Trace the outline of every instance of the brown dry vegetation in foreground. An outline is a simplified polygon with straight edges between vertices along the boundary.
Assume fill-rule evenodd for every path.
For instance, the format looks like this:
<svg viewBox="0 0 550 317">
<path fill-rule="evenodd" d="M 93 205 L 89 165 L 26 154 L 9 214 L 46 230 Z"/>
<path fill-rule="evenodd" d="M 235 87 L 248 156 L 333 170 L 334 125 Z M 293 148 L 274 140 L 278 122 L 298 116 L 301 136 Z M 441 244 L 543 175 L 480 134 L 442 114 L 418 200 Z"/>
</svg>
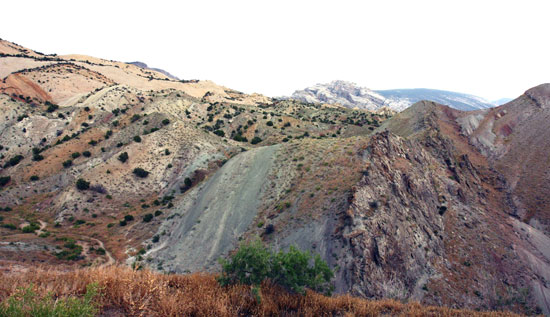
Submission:
<svg viewBox="0 0 550 317">
<path fill-rule="evenodd" d="M 430 306 L 423 306 L 417 303 L 403 303 L 392 300 L 371 301 L 353 297 L 348 295 L 329 297 L 310 292 L 303 296 L 289 293 L 273 285 L 264 284 L 261 293 L 261 303 L 257 302 L 249 286 L 236 286 L 225 288 L 219 286 L 214 275 L 197 273 L 188 275 L 172 274 L 168 275 L 156 273 L 148 270 L 135 271 L 125 267 L 112 266 L 81 269 L 65 272 L 53 269 L 34 269 L 24 273 L 0 274 L 0 300 L 4 301 L 22 287 L 28 287 L 31 283 L 38 294 L 46 294 L 50 292 L 54 297 L 79 296 L 85 293 L 86 285 L 94 282 L 98 283 L 101 290 L 101 296 L 98 300 L 104 316 L 236 316 L 240 315 L 271 316 L 376 316 L 380 315 L 423 316 L 518 316 L 512 313 L 496 312 L 478 312 Z"/>
</svg>

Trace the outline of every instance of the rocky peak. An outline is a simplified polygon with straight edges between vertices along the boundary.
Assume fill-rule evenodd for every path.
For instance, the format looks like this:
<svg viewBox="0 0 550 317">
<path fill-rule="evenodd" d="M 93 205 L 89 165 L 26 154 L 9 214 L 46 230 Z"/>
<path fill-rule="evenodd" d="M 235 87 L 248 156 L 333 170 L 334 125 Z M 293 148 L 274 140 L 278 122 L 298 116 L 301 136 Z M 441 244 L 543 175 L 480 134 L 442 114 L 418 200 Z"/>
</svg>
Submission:
<svg viewBox="0 0 550 317">
<path fill-rule="evenodd" d="M 532 99 L 539 107 L 544 108 L 550 108 L 550 83 L 545 83 L 530 89 L 525 92 L 525 95 Z"/>
<path fill-rule="evenodd" d="M 336 80 L 326 84 L 318 84 L 308 88 L 294 92 L 291 98 L 307 102 L 337 103 L 349 108 L 356 108 L 374 110 L 383 107 L 384 105 L 385 98 L 371 90 L 367 88 L 358 86 L 354 83 L 340 80 Z"/>
</svg>

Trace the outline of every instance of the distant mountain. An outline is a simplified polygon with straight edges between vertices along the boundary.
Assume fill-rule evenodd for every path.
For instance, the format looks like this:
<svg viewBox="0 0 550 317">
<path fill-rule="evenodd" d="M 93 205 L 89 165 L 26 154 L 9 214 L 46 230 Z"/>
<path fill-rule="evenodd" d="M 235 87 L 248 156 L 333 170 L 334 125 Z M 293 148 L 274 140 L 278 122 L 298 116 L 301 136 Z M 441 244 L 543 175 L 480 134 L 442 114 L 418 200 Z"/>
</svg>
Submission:
<svg viewBox="0 0 550 317">
<path fill-rule="evenodd" d="M 379 94 L 385 97 L 392 108 L 396 108 L 403 109 L 421 100 L 428 100 L 450 106 L 456 109 L 465 111 L 482 109 L 494 107 L 495 105 L 480 97 L 467 94 L 441 90 L 431 89 L 419 88 L 417 89 L 406 89 L 384 90 L 375 91 Z"/>
<path fill-rule="evenodd" d="M 131 64 L 137 66 L 141 68 L 153 70 L 161 73 L 165 75 L 170 78 L 177 80 L 181 80 L 179 78 L 164 70 L 163 69 L 155 68 L 148 67 L 148 65 L 142 62 L 136 61 L 134 62 L 130 62 L 127 64 Z"/>
<path fill-rule="evenodd" d="M 339 80 L 324 84 L 319 84 L 300 90 L 295 91 L 290 98 L 312 103 L 316 102 L 321 103 L 335 103 L 340 104 L 348 108 L 356 108 L 374 110 L 383 107 L 388 107 L 397 111 L 401 111 L 421 100 L 428 100 L 447 105 L 460 110 L 476 110 L 494 107 L 496 105 L 479 97 L 461 93 L 431 89 L 408 89 L 386 90 L 375 91 L 365 87 L 361 87 L 353 83 Z"/>
<path fill-rule="evenodd" d="M 497 106 L 499 106 L 507 103 L 513 100 L 512 98 L 503 98 L 496 100 L 490 102 L 496 105 Z"/>
<path fill-rule="evenodd" d="M 348 108 L 356 108 L 374 110 L 384 106 L 386 100 L 383 96 L 365 87 L 360 87 L 355 84 L 350 82 L 337 80 L 326 84 L 319 84 L 300 90 L 294 92 L 290 98 L 311 103 L 324 103 L 333 104 L 337 103 Z"/>
</svg>

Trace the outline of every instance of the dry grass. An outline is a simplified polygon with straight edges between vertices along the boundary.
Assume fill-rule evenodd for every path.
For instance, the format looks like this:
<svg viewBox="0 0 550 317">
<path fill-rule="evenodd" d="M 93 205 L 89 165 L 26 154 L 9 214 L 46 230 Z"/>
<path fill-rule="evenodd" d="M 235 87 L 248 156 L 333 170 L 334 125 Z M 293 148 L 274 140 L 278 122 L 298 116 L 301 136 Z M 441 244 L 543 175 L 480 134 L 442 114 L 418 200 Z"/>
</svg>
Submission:
<svg viewBox="0 0 550 317">
<path fill-rule="evenodd" d="M 0 300 L 4 300 L 16 292 L 18 288 L 32 284 L 37 293 L 44 294 L 50 292 L 56 297 L 79 296 L 85 293 L 86 285 L 96 281 L 100 285 L 102 297 L 98 301 L 104 315 L 146 316 L 227 316 L 248 315 L 271 316 L 377 316 L 381 315 L 418 316 L 516 316 L 512 313 L 494 312 L 477 312 L 440 307 L 424 306 L 417 303 L 404 304 L 393 300 L 370 301 L 346 295 L 335 297 L 328 297 L 310 292 L 305 296 L 290 294 L 275 286 L 266 284 L 262 288 L 262 303 L 257 302 L 249 286 L 234 286 L 226 289 L 219 286 L 214 275 L 197 273 L 189 275 L 163 274 L 155 273 L 148 270 L 134 271 L 125 267 L 112 266 L 83 269 L 65 272 L 54 269 L 35 269 L 22 273 L 0 275 Z"/>
</svg>

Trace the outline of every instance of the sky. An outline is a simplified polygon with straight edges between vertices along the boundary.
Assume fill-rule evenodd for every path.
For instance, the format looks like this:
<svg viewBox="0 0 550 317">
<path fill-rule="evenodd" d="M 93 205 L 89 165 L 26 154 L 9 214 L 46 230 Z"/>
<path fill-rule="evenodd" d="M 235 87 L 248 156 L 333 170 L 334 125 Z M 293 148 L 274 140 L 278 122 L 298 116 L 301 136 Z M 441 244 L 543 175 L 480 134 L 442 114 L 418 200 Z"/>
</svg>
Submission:
<svg viewBox="0 0 550 317">
<path fill-rule="evenodd" d="M 70 54 L 75 53 L 121 61 L 142 61 L 153 67 L 162 68 L 183 79 L 207 79 L 228 87 L 248 93 L 256 92 L 271 96 L 289 95 L 295 90 L 334 80 L 347 80 L 372 89 L 430 88 L 469 93 L 491 100 L 518 96 L 531 87 L 550 81 L 550 17 L 550 1 L 491 1 L 487 0 L 433 1 L 388 0 L 384 1 L 304 1 L 296 0 L 261 1 L 213 1 L 209 0 L 181 1 L 54 1 L 27 1 L 4 1 L 0 20 L 0 37 L 44 53 Z"/>
</svg>

